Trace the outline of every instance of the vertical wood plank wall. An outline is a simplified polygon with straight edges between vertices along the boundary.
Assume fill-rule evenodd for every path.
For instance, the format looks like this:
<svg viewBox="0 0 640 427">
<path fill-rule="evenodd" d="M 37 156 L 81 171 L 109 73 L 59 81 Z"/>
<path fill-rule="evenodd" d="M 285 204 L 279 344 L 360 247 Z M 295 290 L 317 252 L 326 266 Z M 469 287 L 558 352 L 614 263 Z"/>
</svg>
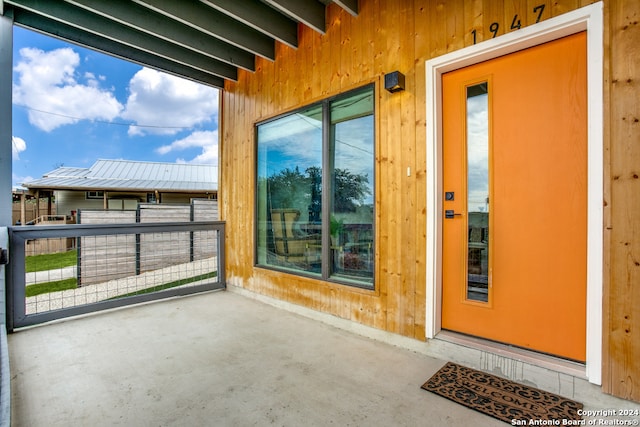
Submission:
<svg viewBox="0 0 640 427">
<path fill-rule="evenodd" d="M 604 294 L 604 350 L 603 390 L 625 398 L 640 401 L 640 2 L 634 0 L 606 2 L 605 17 L 606 32 L 605 69 L 605 102 L 605 136 L 608 140 L 605 169 L 605 192 L 606 226 L 605 263 L 609 280 Z"/>
<path fill-rule="evenodd" d="M 227 81 L 222 99 L 220 133 L 220 215 L 227 223 L 227 277 L 230 284 L 412 338 L 425 340 L 426 212 L 426 131 L 425 60 L 474 44 L 474 33 L 477 42 L 493 37 L 492 23 L 498 23 L 497 36 L 510 31 L 516 15 L 522 26 L 535 24 L 539 14 L 533 8 L 544 5 L 541 21 L 595 2 L 587 0 L 359 0 L 360 14 L 355 18 L 334 5 L 327 8 L 327 33 L 323 35 L 300 25 L 298 49 L 276 43 L 276 62 L 258 59 L 255 73 L 240 71 L 237 83 Z M 374 292 L 304 278 L 254 267 L 255 159 L 254 123 L 371 82 L 376 82 L 376 286 Z M 604 359 L 603 390 L 640 402 L 640 178 L 640 4 L 635 0 L 606 0 L 605 5 L 605 161 L 605 243 Z M 399 69 L 406 77 L 406 90 L 392 95 L 383 89 L 383 74 Z"/>
</svg>

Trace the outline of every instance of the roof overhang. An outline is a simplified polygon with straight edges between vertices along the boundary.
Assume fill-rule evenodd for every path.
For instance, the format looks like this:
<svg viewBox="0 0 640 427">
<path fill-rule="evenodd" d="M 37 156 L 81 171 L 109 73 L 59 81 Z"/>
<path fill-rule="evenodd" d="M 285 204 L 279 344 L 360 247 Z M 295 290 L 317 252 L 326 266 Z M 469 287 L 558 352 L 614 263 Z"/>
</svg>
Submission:
<svg viewBox="0 0 640 427">
<path fill-rule="evenodd" d="M 256 56 L 275 61 L 275 42 L 279 42 L 297 48 L 298 25 L 302 24 L 324 33 L 326 22 L 326 7 L 333 2 L 355 16 L 358 12 L 358 0 L 245 0 L 241 1 L 233 0 L 118 0 L 107 2 L 102 0 L 0 0 L 0 13 L 13 19 L 15 24 L 130 61 L 223 89 L 225 80 L 237 80 L 238 69 L 254 71 Z"/>
<path fill-rule="evenodd" d="M 132 185 L 126 182 L 115 182 L 111 183 L 99 182 L 88 182 L 84 185 L 80 184 L 75 185 L 59 184 L 29 184 L 28 193 L 34 194 L 36 190 L 43 191 L 98 191 L 121 192 L 151 192 L 155 191 L 166 192 L 193 193 L 216 193 L 217 189 L 213 187 L 205 185 L 194 187 L 191 182 L 190 185 L 179 185 L 182 183 L 168 182 L 163 183 L 159 182 L 156 186 Z"/>
</svg>

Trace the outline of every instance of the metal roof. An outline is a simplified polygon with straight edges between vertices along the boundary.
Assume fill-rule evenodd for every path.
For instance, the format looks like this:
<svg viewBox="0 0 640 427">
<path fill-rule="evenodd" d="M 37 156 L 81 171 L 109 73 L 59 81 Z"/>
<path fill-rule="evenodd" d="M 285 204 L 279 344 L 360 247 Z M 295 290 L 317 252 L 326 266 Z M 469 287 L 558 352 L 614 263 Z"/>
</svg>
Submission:
<svg viewBox="0 0 640 427">
<path fill-rule="evenodd" d="M 324 34 L 326 26 L 326 7 L 333 2 L 354 16 L 358 14 L 358 0 L 119 0 L 113 1 L 93 0 L 0 0 L 0 14 L 13 18 L 15 24 L 144 65 L 217 87 L 224 88 L 224 79 L 237 80 L 238 68 L 254 72 L 256 56 L 275 61 L 275 42 L 280 42 L 294 48 L 298 45 L 298 24 L 302 24 Z"/>
<path fill-rule="evenodd" d="M 56 190 L 76 190 L 89 191 L 96 190 L 119 191 L 148 191 L 181 192 L 217 192 L 218 167 L 209 165 L 149 162 L 122 160 L 107 160 L 101 159 L 89 168 L 82 168 L 62 167 L 47 173 L 40 179 L 21 184 L 31 190 L 39 189 Z"/>
</svg>

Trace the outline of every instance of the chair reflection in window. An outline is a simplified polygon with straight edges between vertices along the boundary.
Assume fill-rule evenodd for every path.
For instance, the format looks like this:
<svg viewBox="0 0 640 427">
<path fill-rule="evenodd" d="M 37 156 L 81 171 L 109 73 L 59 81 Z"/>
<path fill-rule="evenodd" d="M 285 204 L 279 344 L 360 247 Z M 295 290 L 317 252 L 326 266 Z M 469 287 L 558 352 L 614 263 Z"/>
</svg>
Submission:
<svg viewBox="0 0 640 427">
<path fill-rule="evenodd" d="M 284 209 L 271 209 L 271 222 L 274 245 L 274 251 L 277 258 L 281 261 L 304 267 L 308 269 L 313 265 L 321 262 L 321 236 L 318 234 L 308 234 L 301 230 L 298 223 L 300 216 L 300 211 L 296 209 L 286 208 Z"/>
<path fill-rule="evenodd" d="M 332 248 L 334 256 L 334 267 L 338 273 L 345 273 L 362 274 L 367 275 L 372 272 L 372 249 L 373 241 L 371 224 L 356 224 L 350 223 L 342 225 L 338 235 L 332 237 Z"/>
</svg>

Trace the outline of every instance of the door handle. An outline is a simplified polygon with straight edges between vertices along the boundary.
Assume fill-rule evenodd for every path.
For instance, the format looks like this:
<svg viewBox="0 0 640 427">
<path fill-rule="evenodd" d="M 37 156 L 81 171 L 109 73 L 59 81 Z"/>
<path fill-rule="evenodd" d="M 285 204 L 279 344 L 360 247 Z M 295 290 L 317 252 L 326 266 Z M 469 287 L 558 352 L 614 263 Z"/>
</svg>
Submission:
<svg viewBox="0 0 640 427">
<path fill-rule="evenodd" d="M 454 212 L 454 210 L 445 210 L 445 218 L 448 219 L 452 219 L 456 216 L 463 216 L 461 215 L 463 214 Z"/>
</svg>

